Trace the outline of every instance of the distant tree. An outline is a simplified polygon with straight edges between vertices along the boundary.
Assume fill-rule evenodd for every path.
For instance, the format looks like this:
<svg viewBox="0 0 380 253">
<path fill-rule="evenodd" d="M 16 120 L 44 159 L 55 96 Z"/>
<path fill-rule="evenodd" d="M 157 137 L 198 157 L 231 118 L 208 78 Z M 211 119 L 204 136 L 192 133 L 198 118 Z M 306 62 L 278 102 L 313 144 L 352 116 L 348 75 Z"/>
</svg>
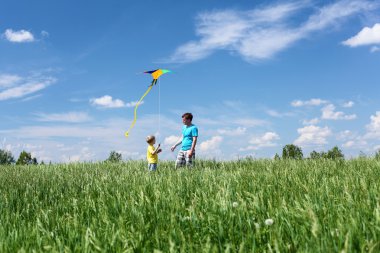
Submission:
<svg viewBox="0 0 380 253">
<path fill-rule="evenodd" d="M 326 158 L 329 159 L 337 160 L 338 159 L 344 159 L 344 155 L 340 149 L 336 146 L 334 147 L 326 153 Z"/>
<path fill-rule="evenodd" d="M 280 160 L 280 156 L 276 153 L 274 157 L 274 160 Z"/>
<path fill-rule="evenodd" d="M 15 162 L 14 158 L 10 151 L 0 149 L 0 164 L 11 164 Z"/>
<path fill-rule="evenodd" d="M 375 154 L 375 158 L 376 160 L 380 160 L 380 150 L 378 150 Z"/>
<path fill-rule="evenodd" d="M 313 159 L 322 159 L 320 158 L 327 159 L 334 159 L 332 160 L 340 159 L 344 159 L 344 155 L 340 149 L 336 146 L 335 146 L 327 152 L 322 152 L 324 151 L 319 152 L 313 151 L 310 153 L 310 158 Z"/>
<path fill-rule="evenodd" d="M 318 152 L 313 150 L 310 154 L 310 159 L 318 159 L 322 158 L 321 153 Z"/>
<path fill-rule="evenodd" d="M 116 152 L 117 151 L 111 151 L 109 156 L 107 160 L 106 161 L 108 162 L 117 163 L 122 161 L 122 156 L 121 154 Z"/>
<path fill-rule="evenodd" d="M 299 147 L 293 144 L 289 144 L 283 147 L 282 158 L 285 159 L 297 159 L 301 160 L 303 157 L 302 149 Z"/>
<path fill-rule="evenodd" d="M 18 165 L 37 165 L 38 163 L 36 158 L 32 158 L 31 153 L 25 152 L 27 151 L 22 151 L 16 163 Z"/>
</svg>

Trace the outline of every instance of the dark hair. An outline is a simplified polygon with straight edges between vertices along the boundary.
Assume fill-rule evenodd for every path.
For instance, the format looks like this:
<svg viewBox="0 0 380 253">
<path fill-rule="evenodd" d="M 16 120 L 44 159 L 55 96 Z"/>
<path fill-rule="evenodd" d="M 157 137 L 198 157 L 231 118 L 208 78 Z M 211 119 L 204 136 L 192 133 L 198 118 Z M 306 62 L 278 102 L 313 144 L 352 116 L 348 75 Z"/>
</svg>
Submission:
<svg viewBox="0 0 380 253">
<path fill-rule="evenodd" d="M 185 118 L 190 120 L 191 122 L 193 118 L 193 115 L 190 113 L 184 113 L 182 116 L 182 118 Z"/>
</svg>

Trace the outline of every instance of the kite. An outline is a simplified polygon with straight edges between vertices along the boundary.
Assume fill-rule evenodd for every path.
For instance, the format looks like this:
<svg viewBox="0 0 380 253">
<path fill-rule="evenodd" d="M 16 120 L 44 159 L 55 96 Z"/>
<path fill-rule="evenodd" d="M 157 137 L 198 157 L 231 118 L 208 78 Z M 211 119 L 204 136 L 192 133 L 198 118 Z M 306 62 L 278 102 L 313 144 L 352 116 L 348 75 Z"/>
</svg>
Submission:
<svg viewBox="0 0 380 253">
<path fill-rule="evenodd" d="M 144 73 L 151 74 L 151 75 L 153 78 L 151 85 L 156 85 L 158 78 L 162 75 L 166 73 L 171 72 L 170 70 L 162 69 L 157 69 L 155 70 L 142 72 Z"/>
<path fill-rule="evenodd" d="M 144 98 L 151 90 L 153 86 L 157 84 L 157 81 L 160 76 L 166 73 L 172 72 L 170 70 L 164 69 L 157 69 L 155 70 L 149 71 L 145 71 L 142 73 L 150 74 L 153 78 L 152 82 L 151 83 L 146 91 L 140 99 L 136 104 L 134 111 L 134 118 L 132 122 L 130 127 L 129 127 L 128 131 L 125 132 L 125 136 L 128 138 L 129 137 L 129 133 L 134 126 L 136 122 L 137 118 L 137 109 L 140 104 Z"/>
</svg>

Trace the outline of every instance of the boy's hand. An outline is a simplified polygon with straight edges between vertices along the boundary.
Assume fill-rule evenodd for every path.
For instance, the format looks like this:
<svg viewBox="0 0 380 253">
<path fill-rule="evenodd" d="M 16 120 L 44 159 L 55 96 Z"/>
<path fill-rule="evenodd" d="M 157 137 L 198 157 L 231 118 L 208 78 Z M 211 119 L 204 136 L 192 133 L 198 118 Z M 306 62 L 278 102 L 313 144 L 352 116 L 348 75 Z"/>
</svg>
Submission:
<svg viewBox="0 0 380 253">
<path fill-rule="evenodd" d="M 173 152 L 175 150 L 176 146 L 175 145 L 171 147 L 171 151 Z"/>
<path fill-rule="evenodd" d="M 161 153 L 162 151 L 162 149 L 158 149 L 157 153 Z"/>
</svg>

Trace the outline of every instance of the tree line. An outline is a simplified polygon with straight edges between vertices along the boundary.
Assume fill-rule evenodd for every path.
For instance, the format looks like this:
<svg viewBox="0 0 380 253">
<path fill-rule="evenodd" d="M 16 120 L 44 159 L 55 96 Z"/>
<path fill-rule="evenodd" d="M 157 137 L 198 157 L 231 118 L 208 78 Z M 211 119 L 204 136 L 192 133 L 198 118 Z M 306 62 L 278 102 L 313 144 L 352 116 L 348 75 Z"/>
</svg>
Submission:
<svg viewBox="0 0 380 253">
<path fill-rule="evenodd" d="M 338 160 L 338 159 L 342 160 L 345 158 L 343 153 L 341 149 L 338 148 L 338 146 L 334 146 L 334 147 L 327 151 L 328 152 L 322 151 L 318 152 L 314 150 L 310 153 L 309 157 L 305 158 L 308 159 L 316 160 L 319 159 L 327 159 Z M 299 147 L 293 144 L 289 144 L 285 146 L 284 145 L 282 152 L 282 159 L 296 159 L 300 160 L 304 159 L 304 156 L 301 147 Z M 380 150 L 379 150 L 375 153 L 374 157 L 376 160 L 380 160 Z M 274 159 L 281 159 L 281 157 L 276 153 Z M 367 157 L 362 151 L 359 156 L 360 157 Z"/>
<path fill-rule="evenodd" d="M 9 151 L 0 149 L 0 164 L 6 165 L 7 164 L 26 165 L 37 165 L 38 163 L 37 159 L 34 157 L 32 157 L 31 153 L 24 151 L 21 152 L 17 161 L 14 158 L 11 152 Z M 40 163 L 43 164 L 43 161 Z"/>
<path fill-rule="evenodd" d="M 44 161 L 38 162 L 36 158 L 32 157 L 31 153 L 24 151 L 21 152 L 16 162 L 11 152 L 6 150 L 0 149 L 0 165 L 9 165 L 13 164 L 20 165 L 31 165 L 44 164 Z M 293 159 L 300 160 L 305 159 L 301 147 L 297 146 L 293 144 L 288 144 L 283 147 L 282 152 L 282 156 L 276 153 L 274 157 L 275 160 L 284 159 Z M 344 159 L 344 155 L 342 151 L 336 146 L 326 152 L 322 151 L 318 152 L 314 150 L 310 154 L 306 159 L 311 159 L 315 160 L 320 159 L 331 159 L 333 160 Z M 122 154 L 115 151 L 111 151 L 108 157 L 104 162 L 116 163 L 122 161 Z M 380 160 L 380 149 L 375 154 L 375 159 Z"/>
</svg>

